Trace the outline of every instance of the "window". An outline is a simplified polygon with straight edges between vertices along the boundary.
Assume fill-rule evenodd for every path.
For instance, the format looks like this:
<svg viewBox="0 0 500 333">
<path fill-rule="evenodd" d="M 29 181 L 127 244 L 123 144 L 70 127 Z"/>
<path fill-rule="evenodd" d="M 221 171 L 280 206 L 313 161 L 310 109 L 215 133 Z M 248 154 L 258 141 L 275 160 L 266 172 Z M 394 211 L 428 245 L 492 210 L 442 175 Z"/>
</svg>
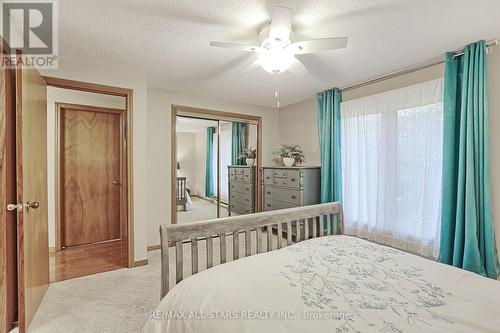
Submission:
<svg viewBox="0 0 500 333">
<path fill-rule="evenodd" d="M 441 199 L 442 167 L 442 133 L 443 129 L 442 108 L 443 83 L 440 79 L 380 94 L 344 102 L 341 106 L 342 126 L 343 202 L 345 209 L 347 233 L 412 252 L 428 256 L 437 255 L 439 236 Z"/>
</svg>

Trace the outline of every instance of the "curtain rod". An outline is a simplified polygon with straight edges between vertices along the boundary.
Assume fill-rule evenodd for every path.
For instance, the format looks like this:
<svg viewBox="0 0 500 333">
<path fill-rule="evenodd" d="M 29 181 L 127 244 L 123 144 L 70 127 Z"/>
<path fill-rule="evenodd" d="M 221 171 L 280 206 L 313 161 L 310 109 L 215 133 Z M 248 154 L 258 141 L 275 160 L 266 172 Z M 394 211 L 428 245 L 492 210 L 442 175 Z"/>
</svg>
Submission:
<svg viewBox="0 0 500 333">
<path fill-rule="evenodd" d="M 420 70 L 428 68 L 439 64 L 444 63 L 444 55 L 440 55 L 442 56 L 435 57 L 419 64 L 402 69 L 377 77 L 358 83 L 344 87 L 340 89 L 343 92 L 349 91 L 375 83 L 414 72 Z M 490 48 L 498 45 L 498 40 L 494 39 L 486 42 L 486 47 Z M 460 56 L 464 54 L 464 49 L 461 49 L 455 52 L 454 57 Z"/>
</svg>

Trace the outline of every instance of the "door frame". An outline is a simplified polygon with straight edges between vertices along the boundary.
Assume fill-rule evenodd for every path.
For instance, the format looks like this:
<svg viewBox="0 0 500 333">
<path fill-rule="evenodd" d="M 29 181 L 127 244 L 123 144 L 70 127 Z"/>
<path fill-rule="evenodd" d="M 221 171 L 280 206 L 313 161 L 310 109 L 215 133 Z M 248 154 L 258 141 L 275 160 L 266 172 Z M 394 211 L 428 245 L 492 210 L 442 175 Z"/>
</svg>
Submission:
<svg viewBox="0 0 500 333">
<path fill-rule="evenodd" d="M 177 116 L 182 116 L 220 121 L 240 122 L 248 124 L 252 124 L 257 126 L 257 157 L 256 166 L 257 170 L 256 175 L 256 191 L 255 195 L 256 205 L 256 211 L 259 212 L 262 210 L 261 203 L 261 187 L 262 189 L 260 169 L 262 165 L 262 116 L 257 116 L 223 111 L 219 111 L 201 108 L 172 104 L 171 109 L 171 166 L 171 224 L 177 224 L 176 180 L 177 178 L 177 170 L 176 166 L 177 160 Z M 217 171 L 218 179 L 220 179 L 220 160 L 218 151 L 217 156 Z M 217 198 L 218 202 L 218 207 L 220 207 L 220 182 L 218 182 Z"/>
<path fill-rule="evenodd" d="M 124 181 L 127 171 L 127 153 L 126 144 L 123 139 L 125 135 L 127 109 L 122 109 L 102 107 L 69 103 L 65 103 L 55 102 L 55 147 L 54 151 L 55 155 L 55 245 L 56 252 L 62 250 L 62 241 L 64 236 L 62 225 L 63 221 L 61 215 L 62 203 L 63 195 L 61 177 L 62 173 L 61 160 L 63 157 L 61 136 L 62 130 L 62 117 L 64 112 L 78 111 L 85 112 L 94 112 L 114 114 L 120 116 L 120 182 L 122 182 L 120 189 L 120 240 L 126 239 L 127 235 L 127 180 Z M 81 244 L 81 246 L 107 242 L 115 240 L 108 240 L 89 244 Z"/>
<path fill-rule="evenodd" d="M 67 89 L 116 96 L 120 96 L 125 98 L 126 106 L 125 110 L 126 114 L 125 119 L 126 151 L 127 159 L 126 163 L 127 167 L 124 187 L 126 187 L 126 210 L 127 258 L 128 268 L 147 264 L 147 261 L 134 261 L 134 214 L 133 207 L 134 203 L 133 190 L 133 126 L 133 90 L 131 89 L 79 81 L 47 76 L 43 76 L 46 81 L 48 86 Z"/>
</svg>

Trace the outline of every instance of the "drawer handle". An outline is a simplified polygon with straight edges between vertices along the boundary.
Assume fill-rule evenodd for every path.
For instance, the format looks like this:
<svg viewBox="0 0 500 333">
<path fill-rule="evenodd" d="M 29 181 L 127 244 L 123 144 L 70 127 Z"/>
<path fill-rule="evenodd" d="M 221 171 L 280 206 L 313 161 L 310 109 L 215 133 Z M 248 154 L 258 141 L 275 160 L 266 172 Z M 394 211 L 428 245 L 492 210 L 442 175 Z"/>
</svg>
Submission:
<svg viewBox="0 0 500 333">
<path fill-rule="evenodd" d="M 292 199 L 296 199 L 296 196 L 294 195 L 291 196 Z"/>
<path fill-rule="evenodd" d="M 268 207 L 271 207 L 271 205 L 269 204 L 265 205 Z"/>
<path fill-rule="evenodd" d="M 249 188 L 247 186 L 246 190 L 249 191 Z"/>
<path fill-rule="evenodd" d="M 245 200 L 248 202 L 251 200 L 247 199 Z"/>
<path fill-rule="evenodd" d="M 270 179 L 269 175 L 268 177 L 267 175 L 266 179 Z"/>
<path fill-rule="evenodd" d="M 267 191 L 266 194 L 270 195 L 272 193 L 269 191 Z"/>
<path fill-rule="evenodd" d="M 291 178 L 291 181 L 294 182 L 296 181 L 295 178 Z"/>
</svg>

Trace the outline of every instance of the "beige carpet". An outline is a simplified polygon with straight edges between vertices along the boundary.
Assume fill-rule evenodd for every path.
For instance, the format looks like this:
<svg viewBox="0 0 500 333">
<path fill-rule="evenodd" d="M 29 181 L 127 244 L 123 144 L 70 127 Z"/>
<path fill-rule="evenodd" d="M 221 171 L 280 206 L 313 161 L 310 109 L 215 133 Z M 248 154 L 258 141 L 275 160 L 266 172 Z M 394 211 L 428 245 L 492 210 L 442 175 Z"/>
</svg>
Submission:
<svg viewBox="0 0 500 333">
<path fill-rule="evenodd" d="M 139 332 L 147 318 L 149 311 L 153 310 L 159 301 L 159 285 L 160 271 L 159 262 L 160 258 L 159 251 L 150 251 L 149 256 L 149 265 L 130 269 L 122 269 L 55 283 L 51 284 L 45 297 L 30 327 L 29 332 L 41 333 L 102 332 Z"/>
<path fill-rule="evenodd" d="M 187 211 L 180 211 L 181 207 L 178 206 L 177 220 L 179 224 L 189 222 L 194 222 L 208 220 L 217 218 L 217 206 L 216 204 L 200 198 L 194 197 L 192 199 L 192 205 L 187 205 Z M 227 217 L 228 213 L 227 208 L 221 207 L 221 217 Z"/>
<path fill-rule="evenodd" d="M 139 332 L 147 319 L 150 311 L 154 310 L 159 301 L 160 269 L 160 251 L 149 251 L 149 265 L 130 269 L 122 269 L 55 283 L 51 284 L 45 297 L 30 327 L 29 332 L 38 333 L 71 333 L 75 332 L 102 333 L 116 333 Z M 199 241 L 199 261 L 200 271 L 206 269 L 206 249 L 205 241 Z M 190 248 L 188 244 L 184 244 L 184 275 L 189 276 L 191 271 L 190 260 Z M 220 262 L 219 255 L 219 241 L 216 237 L 213 244 L 214 248 L 214 264 Z M 232 259 L 232 237 L 228 235 L 226 241 L 228 261 Z M 244 234 L 239 236 L 240 244 L 240 257 L 244 256 Z M 255 253 L 256 234 L 252 231 L 252 253 Z M 174 253 L 171 247 L 170 258 L 170 268 L 174 263 Z M 262 234 L 262 239 L 264 250 L 266 247 L 266 235 Z M 175 272 L 171 269 L 170 276 L 170 281 L 174 281 Z M 273 248 L 276 248 L 276 237 L 273 236 Z"/>
</svg>

